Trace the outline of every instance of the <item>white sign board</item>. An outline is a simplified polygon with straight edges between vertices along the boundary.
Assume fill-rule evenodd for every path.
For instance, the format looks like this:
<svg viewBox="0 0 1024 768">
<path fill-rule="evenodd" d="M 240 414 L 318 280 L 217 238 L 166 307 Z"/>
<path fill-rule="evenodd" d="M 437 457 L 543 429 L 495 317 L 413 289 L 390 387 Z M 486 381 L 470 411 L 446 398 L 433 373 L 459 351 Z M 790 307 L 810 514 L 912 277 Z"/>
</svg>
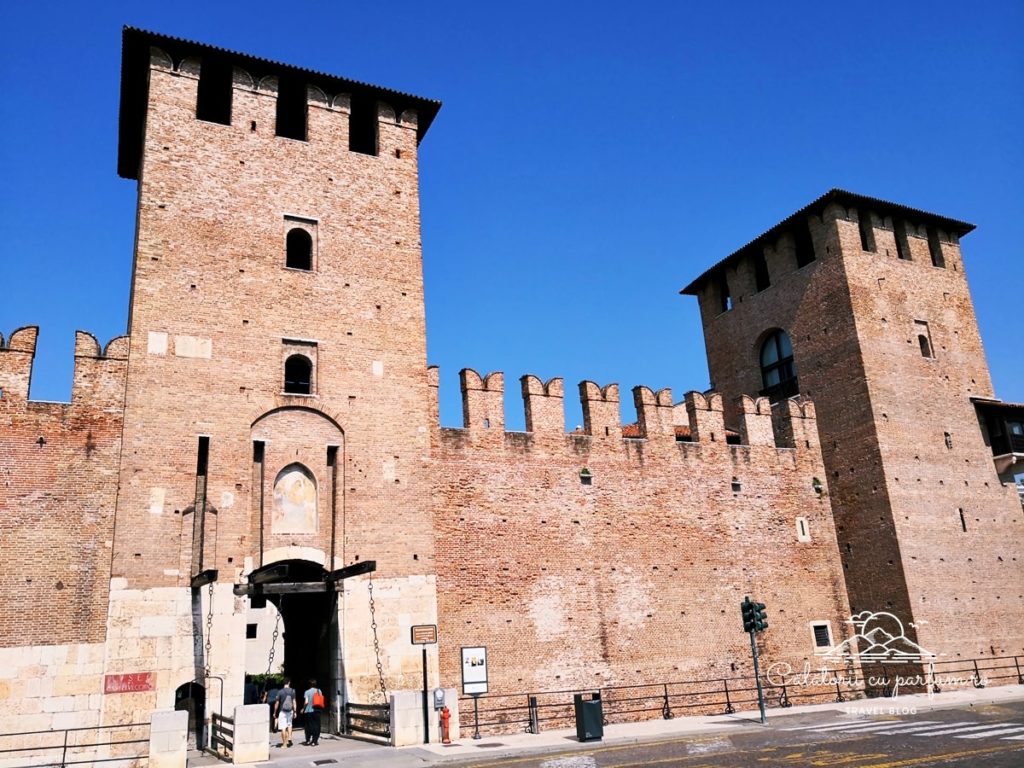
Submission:
<svg viewBox="0 0 1024 768">
<path fill-rule="evenodd" d="M 486 647 L 461 647 L 463 694 L 483 694 L 488 692 L 488 684 Z"/>
</svg>

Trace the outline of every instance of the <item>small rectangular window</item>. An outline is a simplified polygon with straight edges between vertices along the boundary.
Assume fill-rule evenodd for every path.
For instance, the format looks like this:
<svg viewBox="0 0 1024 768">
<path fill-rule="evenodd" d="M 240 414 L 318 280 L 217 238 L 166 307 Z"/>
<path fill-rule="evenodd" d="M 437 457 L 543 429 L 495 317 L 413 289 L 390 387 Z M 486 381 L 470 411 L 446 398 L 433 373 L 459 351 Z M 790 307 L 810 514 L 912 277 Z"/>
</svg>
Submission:
<svg viewBox="0 0 1024 768">
<path fill-rule="evenodd" d="M 327 448 L 327 466 L 332 467 L 336 466 L 337 462 L 338 446 L 334 445 L 328 445 Z"/>
<path fill-rule="evenodd" d="M 246 626 L 246 639 L 257 639 L 257 631 L 258 625 L 254 623 L 248 623 Z"/>
<path fill-rule="evenodd" d="M 262 463 L 264 459 L 265 444 L 264 441 L 253 441 L 253 463 Z"/>
<path fill-rule="evenodd" d="M 929 324 L 925 321 L 920 321 L 914 320 L 914 329 L 921 356 L 927 358 L 935 358 L 934 347 L 930 335 L 930 331 Z"/>
<path fill-rule="evenodd" d="M 733 307 L 729 286 L 724 272 L 719 275 L 719 289 L 720 311 L 723 312 L 730 311 Z"/>
<path fill-rule="evenodd" d="M 832 647 L 830 633 L 830 628 L 828 623 L 814 623 L 812 626 L 815 648 L 820 649 L 827 649 Z"/>
</svg>

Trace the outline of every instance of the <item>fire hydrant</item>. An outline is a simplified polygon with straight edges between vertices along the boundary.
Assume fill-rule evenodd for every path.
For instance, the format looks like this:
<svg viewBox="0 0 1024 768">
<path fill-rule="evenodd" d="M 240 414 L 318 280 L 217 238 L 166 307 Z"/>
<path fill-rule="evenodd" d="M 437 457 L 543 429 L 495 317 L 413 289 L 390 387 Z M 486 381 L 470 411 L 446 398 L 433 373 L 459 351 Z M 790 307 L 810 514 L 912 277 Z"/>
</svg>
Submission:
<svg viewBox="0 0 1024 768">
<path fill-rule="evenodd" d="M 448 707 L 444 706 L 440 712 L 440 719 L 442 740 L 442 744 L 451 744 L 450 733 L 449 729 L 450 725 L 451 713 Z"/>
</svg>

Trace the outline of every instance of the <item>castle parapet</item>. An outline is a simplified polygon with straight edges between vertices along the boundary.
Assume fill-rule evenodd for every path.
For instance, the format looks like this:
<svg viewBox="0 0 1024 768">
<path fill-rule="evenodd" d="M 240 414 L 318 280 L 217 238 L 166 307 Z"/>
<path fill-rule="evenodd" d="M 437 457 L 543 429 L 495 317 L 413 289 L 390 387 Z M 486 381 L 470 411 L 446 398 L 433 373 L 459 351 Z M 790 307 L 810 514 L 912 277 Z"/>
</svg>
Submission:
<svg viewBox="0 0 1024 768">
<path fill-rule="evenodd" d="M 118 409 L 123 407 L 129 346 L 129 336 L 114 337 L 101 352 L 98 340 L 91 334 L 80 330 L 76 332 L 75 349 L 75 362 L 71 400 L 73 404 L 93 407 Z"/>
<path fill-rule="evenodd" d="M 493 372 L 482 378 L 474 369 L 465 368 L 460 371 L 460 381 L 463 405 L 463 427 L 472 432 L 481 433 L 492 432 L 496 439 L 501 439 L 504 429 L 504 376 L 502 372 Z"/>
<path fill-rule="evenodd" d="M 553 378 L 544 384 L 537 376 L 525 375 L 520 379 L 525 411 L 525 428 L 528 433 L 553 433 L 561 435 L 565 432 L 564 397 L 563 378 Z"/>
<path fill-rule="evenodd" d="M 776 438 L 776 445 L 781 448 L 819 448 L 819 443 L 815 410 L 812 401 L 804 399 L 792 398 L 776 403 L 772 406 L 772 415 Z"/>
<path fill-rule="evenodd" d="M 770 402 L 767 398 L 763 397 L 754 398 L 747 395 L 741 395 L 737 400 L 739 420 L 740 443 L 747 445 L 775 445 L 775 439 L 772 421 L 772 410 Z"/>
<path fill-rule="evenodd" d="M 638 386 L 633 388 L 634 403 L 636 408 L 640 436 L 648 439 L 661 435 L 671 435 L 674 440 L 675 428 L 673 414 L 672 392 L 670 388 L 664 388 L 655 393 L 647 386 Z"/>
<path fill-rule="evenodd" d="M 579 391 L 583 416 L 585 433 L 591 436 L 621 438 L 620 394 L 618 384 L 610 384 L 603 388 L 591 381 L 584 381 L 579 384 Z"/>
<path fill-rule="evenodd" d="M 0 334 L 0 399 L 28 399 L 33 360 L 35 355 L 38 332 L 38 326 L 27 326 L 15 330 L 6 342 Z"/>
<path fill-rule="evenodd" d="M 684 401 L 693 443 L 700 442 L 704 443 L 725 441 L 725 430 L 722 399 L 720 394 L 716 392 L 705 394 L 696 391 L 692 391 L 685 394 Z"/>
</svg>

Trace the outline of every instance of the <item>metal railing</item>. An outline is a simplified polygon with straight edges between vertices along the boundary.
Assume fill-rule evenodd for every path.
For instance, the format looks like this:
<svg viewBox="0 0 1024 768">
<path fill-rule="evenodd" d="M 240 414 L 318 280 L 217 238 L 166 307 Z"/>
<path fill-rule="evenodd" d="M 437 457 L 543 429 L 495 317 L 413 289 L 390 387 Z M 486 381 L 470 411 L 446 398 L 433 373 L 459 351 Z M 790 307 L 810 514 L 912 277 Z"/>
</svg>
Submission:
<svg viewBox="0 0 1024 768">
<path fill-rule="evenodd" d="M 480 730 L 494 734 L 521 731 L 537 733 L 546 728 L 570 727 L 574 723 L 573 696 L 578 693 L 598 692 L 603 704 L 604 724 L 691 715 L 730 714 L 741 708 L 757 708 L 756 684 L 752 675 L 731 677 L 581 689 L 482 695 L 476 701 Z M 851 701 L 872 694 L 891 695 L 896 688 L 905 693 L 948 690 L 955 687 L 1024 684 L 1024 657 L 1004 656 L 907 665 L 865 665 L 860 676 L 839 669 L 823 675 L 816 672 L 762 677 L 767 707 L 786 708 L 798 704 Z M 464 696 L 459 698 L 462 727 L 473 727 L 474 697 Z"/>
<path fill-rule="evenodd" d="M 379 743 L 391 744 L 392 738 L 390 727 L 390 704 L 375 704 L 371 705 L 348 702 L 343 706 L 341 719 L 343 734 Z"/>
<path fill-rule="evenodd" d="M 150 722 L 115 725 L 0 733 L 0 759 L 14 761 L 8 764 L 22 768 L 63 768 L 76 765 L 141 761 L 148 758 L 148 750 Z"/>
</svg>

